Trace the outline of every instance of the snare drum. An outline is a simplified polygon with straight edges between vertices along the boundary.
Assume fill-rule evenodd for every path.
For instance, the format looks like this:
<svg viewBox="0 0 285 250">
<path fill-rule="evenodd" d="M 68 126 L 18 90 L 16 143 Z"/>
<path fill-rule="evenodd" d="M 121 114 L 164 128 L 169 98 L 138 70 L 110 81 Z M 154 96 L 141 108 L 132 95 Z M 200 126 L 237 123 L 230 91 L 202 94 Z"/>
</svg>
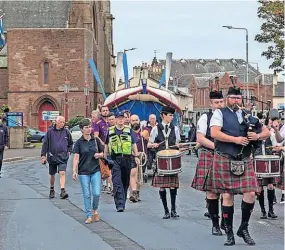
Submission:
<svg viewBox="0 0 285 250">
<path fill-rule="evenodd" d="M 257 177 L 262 178 L 266 178 L 279 177 L 280 175 L 280 157 L 276 155 L 258 155 L 254 157 L 254 161 L 255 173 Z"/>
<path fill-rule="evenodd" d="M 157 164 L 157 173 L 159 176 L 174 175 L 182 172 L 181 168 L 182 164 L 181 161 L 181 157 L 182 153 L 178 150 L 174 150 L 169 149 L 165 150 L 162 150 L 157 152 L 156 156 Z"/>
</svg>

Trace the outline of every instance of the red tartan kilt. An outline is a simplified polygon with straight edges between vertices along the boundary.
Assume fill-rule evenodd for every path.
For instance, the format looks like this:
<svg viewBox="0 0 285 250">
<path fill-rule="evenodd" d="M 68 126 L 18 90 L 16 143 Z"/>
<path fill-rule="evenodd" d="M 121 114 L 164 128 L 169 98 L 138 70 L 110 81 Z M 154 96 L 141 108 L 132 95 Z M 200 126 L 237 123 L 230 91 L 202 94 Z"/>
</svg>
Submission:
<svg viewBox="0 0 285 250">
<path fill-rule="evenodd" d="M 152 182 L 152 186 L 154 187 L 165 188 L 179 188 L 179 178 L 177 174 L 176 175 L 162 176 L 158 176 L 156 172 L 153 176 Z"/>
<path fill-rule="evenodd" d="M 212 172 L 212 167 L 214 156 L 213 152 L 211 152 L 207 150 L 202 149 L 200 155 L 197 165 L 196 170 L 196 172 L 192 182 L 191 187 L 197 190 L 202 191 L 211 191 L 212 189 L 212 176 L 211 178 Z"/>
<path fill-rule="evenodd" d="M 231 173 L 230 168 L 230 159 L 229 159 L 216 153 L 214 155 L 214 161 L 212 171 L 212 185 L 214 193 L 224 193 L 241 194 L 249 192 L 259 192 L 258 185 L 257 178 L 256 178 L 252 162 L 249 158 L 245 163 L 245 170 L 242 176 L 237 176 Z"/>
</svg>

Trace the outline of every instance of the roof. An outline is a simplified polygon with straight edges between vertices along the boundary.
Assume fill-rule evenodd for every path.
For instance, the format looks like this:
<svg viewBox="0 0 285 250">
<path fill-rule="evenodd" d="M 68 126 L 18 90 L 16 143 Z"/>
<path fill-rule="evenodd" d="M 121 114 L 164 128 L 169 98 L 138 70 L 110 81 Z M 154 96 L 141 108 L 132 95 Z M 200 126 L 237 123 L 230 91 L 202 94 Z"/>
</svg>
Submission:
<svg viewBox="0 0 285 250">
<path fill-rule="evenodd" d="M 284 87 L 285 87 L 284 82 L 277 82 L 277 85 L 275 87 L 275 91 L 274 96 L 277 97 L 283 97 L 285 96 L 285 92 Z"/>
<path fill-rule="evenodd" d="M 3 18 L 3 23 L 5 31 L 9 28 L 66 28 L 68 19 L 69 8 L 71 8 L 71 1 L 0 1 L 0 9 L 6 14 Z"/>
<path fill-rule="evenodd" d="M 192 78 L 195 77 L 196 80 L 199 87 L 204 87 L 208 86 L 209 79 L 213 79 L 217 76 L 223 76 L 226 72 L 232 75 L 237 76 L 240 82 L 246 82 L 246 61 L 242 59 L 183 59 L 179 60 L 172 60 L 171 71 L 170 75 L 174 78 L 176 77 L 180 86 L 184 87 L 188 86 Z M 262 74 L 249 64 L 249 83 L 258 83 L 258 77 Z M 266 74 L 260 78 L 264 79 L 263 84 L 272 84 L 273 80 L 273 74 Z M 165 60 L 159 60 L 159 65 L 165 65 Z"/>
</svg>

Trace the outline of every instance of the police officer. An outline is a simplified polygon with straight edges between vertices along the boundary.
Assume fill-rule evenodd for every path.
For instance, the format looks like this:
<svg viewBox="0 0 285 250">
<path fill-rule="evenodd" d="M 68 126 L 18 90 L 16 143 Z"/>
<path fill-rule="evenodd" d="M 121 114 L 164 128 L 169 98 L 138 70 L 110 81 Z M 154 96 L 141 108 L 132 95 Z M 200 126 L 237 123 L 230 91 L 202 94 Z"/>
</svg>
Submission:
<svg viewBox="0 0 285 250">
<path fill-rule="evenodd" d="M 233 212 L 234 214 L 233 197 L 234 194 L 243 194 L 243 198 L 241 206 L 242 214 L 242 218 L 240 226 L 236 234 L 241 238 L 249 245 L 254 245 L 255 243 L 248 231 L 248 225 L 252 211 L 254 207 L 255 198 L 255 194 L 258 190 L 258 186 L 257 181 L 250 156 L 251 152 L 252 142 L 265 139 L 271 135 L 266 127 L 262 127 L 261 133 L 249 132 L 249 127 L 247 123 L 248 119 L 245 113 L 239 108 L 242 104 L 242 94 L 239 88 L 235 87 L 231 87 L 228 92 L 227 99 L 227 107 L 215 110 L 210 122 L 211 132 L 211 137 L 215 139 L 215 150 L 212 171 L 212 191 L 215 193 L 223 193 L 223 204 L 222 209 L 227 237 L 227 239 L 224 245 L 228 246 L 236 244 L 233 231 Z"/>
<path fill-rule="evenodd" d="M 210 131 L 210 120 L 214 112 L 210 111 L 202 115 L 198 121 L 197 126 L 197 142 L 202 146 L 196 170 L 196 173 L 192 182 L 192 187 L 200 191 L 207 191 L 207 203 L 208 211 L 212 220 L 212 235 L 222 235 L 219 224 L 219 195 L 212 192 L 211 174 L 211 170 L 213 162 L 214 154 L 214 140 L 211 136 Z M 209 96 L 210 100 L 210 106 L 213 111 L 220 108 L 224 107 L 224 101 L 223 96 L 221 91 L 211 91 Z"/>
<path fill-rule="evenodd" d="M 106 140 L 104 155 L 106 158 L 109 154 L 114 162 L 114 165 L 112 169 L 112 173 L 113 191 L 116 208 L 118 212 L 122 212 L 125 210 L 125 206 L 130 179 L 131 165 L 131 160 L 132 152 L 135 159 L 136 164 L 139 164 L 138 152 L 136 144 L 136 140 L 133 132 L 129 126 L 124 125 L 124 112 L 119 112 L 116 116 L 116 125 L 109 128 L 107 135 Z"/>
<path fill-rule="evenodd" d="M 172 124 L 173 118 L 175 111 L 173 108 L 167 107 L 163 107 L 161 112 L 162 122 L 157 125 L 152 129 L 148 145 L 148 148 L 156 148 L 158 151 L 166 149 L 166 142 L 170 146 L 177 145 L 180 141 L 180 133 L 178 128 Z M 160 187 L 159 193 L 164 207 L 165 213 L 162 219 L 168 219 L 171 217 L 177 218 L 179 216 L 176 211 L 176 200 L 177 190 L 179 187 L 179 179 L 178 175 L 160 176 L 155 172 L 153 177 L 152 184 L 153 187 Z M 165 188 L 170 188 L 171 204 L 171 215 L 167 205 L 166 190 Z M 168 141 L 165 142 L 166 137 L 168 137 Z"/>
</svg>

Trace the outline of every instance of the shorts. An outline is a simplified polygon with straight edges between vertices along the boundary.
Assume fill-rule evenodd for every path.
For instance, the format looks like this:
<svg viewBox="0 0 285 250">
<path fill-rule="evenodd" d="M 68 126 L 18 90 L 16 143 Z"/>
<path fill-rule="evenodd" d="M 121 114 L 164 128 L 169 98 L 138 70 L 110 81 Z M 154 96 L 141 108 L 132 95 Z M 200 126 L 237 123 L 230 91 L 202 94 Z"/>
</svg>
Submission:
<svg viewBox="0 0 285 250">
<path fill-rule="evenodd" d="M 60 172 L 61 171 L 66 171 L 67 165 L 66 163 L 62 163 L 58 164 L 49 164 L 49 175 L 55 175 L 55 174 Z"/>
</svg>

